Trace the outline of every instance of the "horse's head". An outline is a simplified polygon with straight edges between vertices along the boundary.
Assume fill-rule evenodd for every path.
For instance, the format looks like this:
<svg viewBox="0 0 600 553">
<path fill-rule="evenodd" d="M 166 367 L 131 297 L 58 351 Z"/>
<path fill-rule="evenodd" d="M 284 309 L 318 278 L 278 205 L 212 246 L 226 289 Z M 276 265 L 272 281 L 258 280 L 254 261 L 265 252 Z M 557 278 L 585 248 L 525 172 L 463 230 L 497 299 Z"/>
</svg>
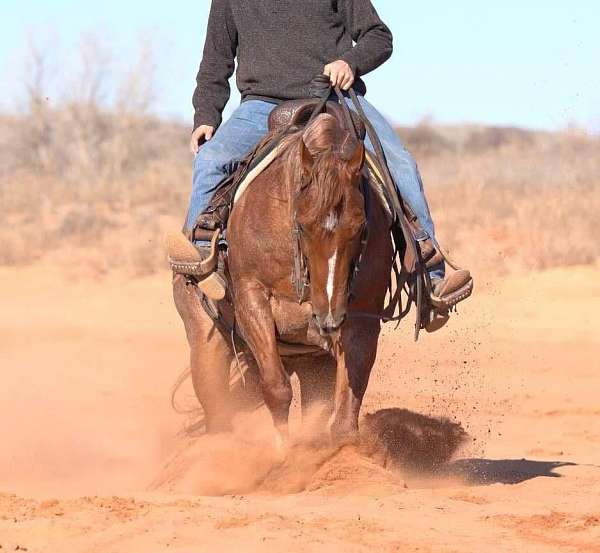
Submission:
<svg viewBox="0 0 600 553">
<path fill-rule="evenodd" d="M 364 146 L 339 126 L 337 120 L 328 115 L 320 115 L 305 131 L 299 143 L 300 151 L 301 182 L 294 205 L 296 221 L 300 234 L 300 244 L 308 265 L 312 306 L 314 319 L 322 333 L 330 333 L 338 329 L 346 320 L 350 281 L 361 250 L 363 233 L 366 223 L 366 218 L 363 194 L 360 189 L 361 173 L 365 156 Z"/>
</svg>

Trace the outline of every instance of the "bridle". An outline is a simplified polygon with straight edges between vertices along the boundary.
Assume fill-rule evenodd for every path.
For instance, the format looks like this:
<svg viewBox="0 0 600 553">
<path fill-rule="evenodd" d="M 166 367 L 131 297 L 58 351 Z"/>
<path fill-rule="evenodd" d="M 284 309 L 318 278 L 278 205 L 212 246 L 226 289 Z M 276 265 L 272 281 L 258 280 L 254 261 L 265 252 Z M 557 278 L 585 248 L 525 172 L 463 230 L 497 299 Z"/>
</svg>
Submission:
<svg viewBox="0 0 600 553">
<path fill-rule="evenodd" d="M 294 269 L 292 279 L 298 303 L 301 304 L 308 300 L 307 292 L 310 286 L 310 278 L 308 268 L 307 259 L 302 250 L 302 230 L 296 219 L 295 213 L 292 220 L 292 238 L 294 254 Z"/>
<path fill-rule="evenodd" d="M 404 310 L 400 304 L 400 313 L 398 317 L 382 314 L 356 314 L 352 315 L 379 319 L 383 321 L 398 320 L 407 314 L 413 301 L 416 306 L 415 338 L 417 340 L 422 324 L 424 293 L 428 279 L 421 253 L 407 219 L 413 213 L 398 194 L 387 164 L 382 145 L 374 128 L 368 119 L 353 89 L 349 89 L 348 93 L 360 121 L 364 124 L 366 132 L 374 148 L 375 158 L 381 174 L 384 193 L 391 208 L 394 221 L 398 224 L 399 230 L 392 232 L 395 244 L 394 265 L 397 286 L 402 288 L 407 284 L 408 301 Z M 321 99 L 313 111 L 307 124 L 311 123 L 324 109 L 333 91 L 337 96 L 344 118 L 346 130 L 353 133 L 357 139 L 361 140 L 349 108 L 339 87 L 332 87 L 328 76 L 318 75 L 311 83 L 311 95 Z M 294 251 L 294 270 L 293 281 L 299 303 L 306 301 L 306 291 L 310 284 L 310 277 L 306 260 L 301 248 L 301 229 L 297 223 L 293 213 L 292 228 Z M 348 287 L 349 300 L 351 299 L 353 286 L 360 271 L 363 254 L 365 250 L 368 236 L 365 229 L 365 235 L 361 237 L 361 251 L 354 263 L 350 273 Z M 413 267 L 402 267 L 404 274 L 411 273 L 416 275 L 411 284 L 402 280 L 401 272 L 396 265 L 396 260 L 402 247 L 401 242 L 413 261 Z M 394 306 L 392 301 L 390 307 L 394 312 Z M 363 188 L 364 198 L 368 196 Z"/>
<path fill-rule="evenodd" d="M 310 287 L 310 276 L 307 258 L 302 248 L 302 242 L 303 230 L 297 220 L 296 210 L 292 210 L 292 239 L 294 254 L 294 269 L 292 279 L 298 302 L 300 305 L 308 300 L 308 291 Z M 370 212 L 369 207 L 370 196 L 366 177 L 362 174 L 360 184 L 360 188 L 364 199 L 366 223 L 362 227 L 360 237 L 360 247 L 357 253 L 351 261 L 351 269 L 349 273 L 347 285 L 348 301 L 349 303 L 353 297 L 354 286 L 361 267 L 361 263 L 367 246 L 369 231 L 368 221 Z M 308 183 L 304 182 L 300 185 L 300 190 L 304 189 Z M 307 179 L 304 175 L 300 178 Z"/>
</svg>

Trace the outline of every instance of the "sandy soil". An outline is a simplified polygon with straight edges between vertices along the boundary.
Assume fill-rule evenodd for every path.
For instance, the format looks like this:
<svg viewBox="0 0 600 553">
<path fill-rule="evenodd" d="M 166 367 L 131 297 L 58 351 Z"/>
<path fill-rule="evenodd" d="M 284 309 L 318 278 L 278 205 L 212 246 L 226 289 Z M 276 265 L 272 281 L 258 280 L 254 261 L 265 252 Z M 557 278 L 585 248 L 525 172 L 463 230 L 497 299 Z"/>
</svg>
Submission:
<svg viewBox="0 0 600 553">
<path fill-rule="evenodd" d="M 381 415 L 383 408 L 408 409 L 396 415 L 415 419 L 414 413 L 460 421 L 472 439 L 434 474 L 415 470 L 362 448 L 333 451 L 303 441 L 297 412 L 292 429 L 297 441 L 286 462 L 280 463 L 269 448 L 269 421 L 261 411 L 237 422 L 235 439 L 178 437 L 186 420 L 172 411 L 169 400 L 171 385 L 186 365 L 187 352 L 181 324 L 172 305 L 168 275 L 132 280 L 113 276 L 102 281 L 69 281 L 50 267 L 37 266 L 28 269 L 0 269 L 0 550 L 61 552 L 252 551 L 455 551 L 600 551 L 600 270 L 582 267 L 479 283 L 478 291 L 446 330 L 412 344 L 409 323 L 397 331 L 387 327 L 364 410 Z M 187 387 L 179 402 L 194 404 Z M 447 437 L 440 433 L 434 446 L 443 447 Z M 410 428 L 420 437 L 425 436 L 417 423 Z"/>
</svg>

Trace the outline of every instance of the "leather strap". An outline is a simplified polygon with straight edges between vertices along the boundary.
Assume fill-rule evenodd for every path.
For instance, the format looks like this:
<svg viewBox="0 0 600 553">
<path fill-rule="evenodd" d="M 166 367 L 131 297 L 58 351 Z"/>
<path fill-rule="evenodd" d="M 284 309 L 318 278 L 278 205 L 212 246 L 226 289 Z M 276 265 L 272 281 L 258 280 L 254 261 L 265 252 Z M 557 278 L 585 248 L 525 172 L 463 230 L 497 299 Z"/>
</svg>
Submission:
<svg viewBox="0 0 600 553">
<path fill-rule="evenodd" d="M 368 119 L 353 89 L 349 89 L 349 95 L 358 114 L 366 128 L 367 134 L 375 150 L 375 155 L 381 170 L 384 184 L 387 190 L 392 206 L 396 220 L 399 224 L 407 247 L 412 255 L 416 277 L 415 303 L 416 307 L 415 339 L 417 341 L 422 324 L 421 318 L 424 295 L 423 284 L 423 277 L 427 275 L 421 256 L 420 251 L 409 224 L 406 214 L 409 210 L 397 191 L 390 172 L 380 140 L 374 128 Z M 336 93 L 341 94 L 337 88 Z"/>
</svg>

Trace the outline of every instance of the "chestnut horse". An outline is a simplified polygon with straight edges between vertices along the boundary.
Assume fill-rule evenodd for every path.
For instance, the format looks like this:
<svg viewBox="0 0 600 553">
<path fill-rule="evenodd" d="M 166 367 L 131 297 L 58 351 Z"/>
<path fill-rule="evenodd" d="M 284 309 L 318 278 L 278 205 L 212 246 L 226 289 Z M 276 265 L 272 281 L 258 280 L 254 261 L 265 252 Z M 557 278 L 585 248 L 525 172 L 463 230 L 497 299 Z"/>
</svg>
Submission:
<svg viewBox="0 0 600 553">
<path fill-rule="evenodd" d="M 305 128 L 286 137 L 280 145 L 280 154 L 243 193 L 231 212 L 228 229 L 228 249 L 227 264 L 230 296 L 235 307 L 236 328 L 254 357 L 264 400 L 271 413 L 279 436 L 285 440 L 292 394 L 289 375 L 277 347 L 282 343 L 318 347 L 336 365 L 329 392 L 329 431 L 335 440 L 352 438 L 357 433 L 359 412 L 376 355 L 381 323 L 377 315 L 382 312 L 388 288 L 394 252 L 390 234 L 391 216 L 371 186 L 363 186 L 365 154 L 364 146 L 331 115 L 321 114 Z M 229 337 L 221 333 L 201 310 L 196 296 L 176 276 L 175 283 L 175 300 L 185 323 L 191 350 L 192 377 L 195 389 L 204 410 L 209 432 L 227 429 L 231 413 L 222 400 L 228 392 L 229 367 L 233 356 Z M 325 365 L 318 356 L 304 356 L 310 378 L 301 378 L 303 406 L 305 393 L 304 382 L 326 382 Z M 302 255 L 310 278 L 305 301 L 299 301 L 293 277 L 298 255 Z"/>
</svg>

